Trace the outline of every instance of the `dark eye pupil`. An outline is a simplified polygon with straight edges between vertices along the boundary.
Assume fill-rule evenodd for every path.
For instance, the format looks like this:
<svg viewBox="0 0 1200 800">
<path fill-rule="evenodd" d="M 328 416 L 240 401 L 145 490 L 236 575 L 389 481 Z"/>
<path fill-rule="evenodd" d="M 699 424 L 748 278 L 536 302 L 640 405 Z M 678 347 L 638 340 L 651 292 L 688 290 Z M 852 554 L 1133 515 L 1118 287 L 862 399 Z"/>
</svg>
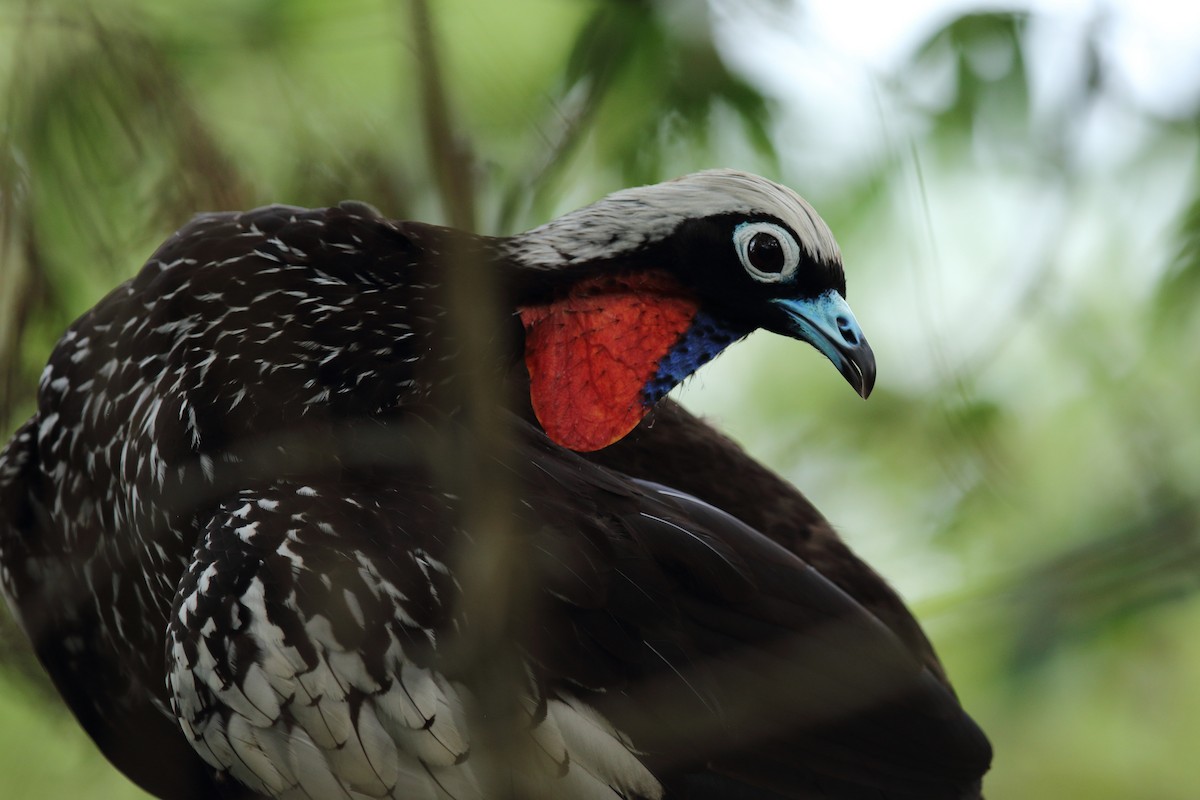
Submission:
<svg viewBox="0 0 1200 800">
<path fill-rule="evenodd" d="M 752 266 L 762 272 L 771 273 L 778 273 L 783 270 L 785 259 L 781 245 L 777 238 L 769 233 L 759 232 L 752 237 L 749 243 L 747 252 L 749 260 Z"/>
</svg>

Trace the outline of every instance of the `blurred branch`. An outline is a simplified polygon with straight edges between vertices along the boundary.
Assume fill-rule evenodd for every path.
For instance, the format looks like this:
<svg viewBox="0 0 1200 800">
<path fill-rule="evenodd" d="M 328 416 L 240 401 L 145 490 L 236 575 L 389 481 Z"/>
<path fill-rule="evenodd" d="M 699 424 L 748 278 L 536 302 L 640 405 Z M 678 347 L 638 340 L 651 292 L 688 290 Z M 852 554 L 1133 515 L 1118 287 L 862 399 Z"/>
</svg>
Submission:
<svg viewBox="0 0 1200 800">
<path fill-rule="evenodd" d="M 0 227 L 0 289 L 0 357 L 0 429 L 5 437 L 12 426 L 13 416 L 21 404 L 30 400 L 30 389 L 33 383 L 32 376 L 25 373 L 22 353 L 31 323 L 48 309 L 52 300 L 35 239 L 29 230 L 29 220 L 22 215 L 18 218 L 20 231 L 9 229 L 13 219 L 3 213 L 4 224 Z"/>
<path fill-rule="evenodd" d="M 21 112 L 17 84 L 25 75 L 18 65 L 28 54 L 19 41 L 12 53 L 12 62 L 8 67 L 11 78 L 7 86 L 3 86 L 5 115 L 9 123 L 1 127 L 0 142 L 0 442 L 6 440 L 18 405 L 26 399 L 32 380 L 24 374 L 22 352 L 30 322 L 47 308 L 50 297 L 34 235 L 31 211 L 31 192 L 29 171 L 12 122 Z M 28 4 L 27 12 L 32 13 L 32 4 Z"/>
<path fill-rule="evenodd" d="M 472 150 L 456 134 L 451 120 L 447 96 L 443 81 L 436 41 L 428 6 L 425 0 L 411 0 L 412 22 L 416 46 L 415 57 L 421 95 L 422 117 L 430 159 L 449 225 L 465 231 L 476 231 L 473 184 L 470 168 L 473 162 Z"/>
<path fill-rule="evenodd" d="M 1018 608 L 1013 631 L 1012 658 L 1016 667 L 1023 670 L 1042 663 L 1066 644 L 1098 634 L 1117 622 L 1142 615 L 1162 604 L 1200 591 L 1200 504 L 1196 498 L 1175 498 L 1159 497 L 1146 516 L 1120 524 L 1113 530 L 1092 534 L 1087 542 L 1045 560 L 1010 590 L 1008 599 L 996 598 L 998 606 Z"/>
<path fill-rule="evenodd" d="M 525 178 L 514 182 L 503 201 L 500 224 L 503 230 L 509 230 L 522 204 L 533 207 L 541 205 L 555 185 L 555 179 L 594 125 L 596 116 L 618 77 L 634 55 L 638 35 L 648 27 L 656 25 L 653 4 L 645 2 L 616 2 L 602 4 L 582 27 L 564 67 L 560 100 L 552 102 L 551 124 L 556 128 L 545 150 L 537 153 L 524 171 Z"/>
<path fill-rule="evenodd" d="M 553 133 L 545 137 L 546 147 L 538 152 L 519 177 L 511 182 L 502 199 L 498 225 L 500 231 L 512 231 L 519 214 L 529 208 L 540 207 L 555 184 L 555 179 L 564 169 L 586 135 L 599 108 L 603 93 L 601 85 L 594 81 L 590 81 L 556 102 L 552 101 Z"/>
<path fill-rule="evenodd" d="M 661 179 L 664 162 L 677 158 L 676 148 L 711 145 L 714 113 L 731 112 L 755 151 L 778 168 L 774 144 L 768 132 L 769 106 L 759 90 L 728 69 L 713 40 L 713 21 L 706 5 L 627 0 L 600 4 L 579 31 L 562 70 L 559 87 L 544 125 L 539 126 L 546 147 L 534 153 L 502 198 L 499 226 L 509 232 L 522 211 L 543 208 L 565 170 L 585 142 L 594 144 L 604 165 L 617 167 L 626 186 Z"/>
<path fill-rule="evenodd" d="M 505 394 L 499 390 L 496 366 L 507 349 L 502 341 L 510 326 L 500 313 L 501 285 L 481 255 L 462 244 L 446 254 L 444 287 L 450 333 L 436 362 L 442 381 L 458 387 L 465 416 L 465 436 L 446 431 L 451 440 L 440 466 L 445 482 L 460 499 L 460 524 L 467 535 L 458 546 L 456 570 L 461 577 L 460 616 L 468 621 L 466 634 L 447 644 L 450 674 L 462 675 L 475 700 L 473 727 L 480 739 L 472 748 L 473 758 L 479 758 L 486 797 L 507 798 L 514 789 L 508 775 L 526 743 L 512 735 L 528 692 L 524 662 L 519 649 L 528 625 L 534 587 L 526 577 L 529 547 L 515 526 L 515 475 L 504 466 L 512 449 Z M 455 136 L 428 5 L 424 0 L 411 0 L 421 101 L 429 157 L 450 225 L 473 232 L 475 215 L 470 170 L 470 149 Z"/>
</svg>

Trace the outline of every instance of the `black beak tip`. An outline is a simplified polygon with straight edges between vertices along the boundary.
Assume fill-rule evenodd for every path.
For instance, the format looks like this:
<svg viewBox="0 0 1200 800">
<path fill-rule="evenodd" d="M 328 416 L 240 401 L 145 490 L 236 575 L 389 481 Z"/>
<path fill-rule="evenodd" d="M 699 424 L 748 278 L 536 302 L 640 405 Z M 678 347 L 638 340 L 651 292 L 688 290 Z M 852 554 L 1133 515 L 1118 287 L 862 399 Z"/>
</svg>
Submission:
<svg viewBox="0 0 1200 800">
<path fill-rule="evenodd" d="M 872 392 L 876 379 L 876 365 L 873 353 L 869 346 L 864 341 L 853 353 L 847 353 L 841 369 L 842 374 L 855 390 L 863 399 L 867 399 Z"/>
<path fill-rule="evenodd" d="M 875 377 L 873 372 L 869 375 L 864 377 L 864 382 L 857 388 L 858 394 L 864 399 L 868 399 L 874 387 Z"/>
</svg>

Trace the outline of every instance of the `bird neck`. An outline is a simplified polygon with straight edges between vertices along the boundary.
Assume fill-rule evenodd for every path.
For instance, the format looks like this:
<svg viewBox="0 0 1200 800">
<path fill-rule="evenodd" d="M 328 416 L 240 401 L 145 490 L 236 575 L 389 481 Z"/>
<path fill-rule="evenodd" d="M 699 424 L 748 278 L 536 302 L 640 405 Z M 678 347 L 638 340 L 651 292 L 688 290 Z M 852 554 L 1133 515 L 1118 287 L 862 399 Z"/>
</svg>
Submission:
<svg viewBox="0 0 1200 800">
<path fill-rule="evenodd" d="M 631 431 L 668 391 L 742 335 L 705 313 L 697 296 L 672 275 L 659 269 L 597 274 L 577 280 L 563 294 L 547 302 L 518 306 L 525 332 L 524 361 L 530 377 L 530 397 L 534 413 L 549 436 L 559 444 L 580 451 L 594 451 L 614 443 Z"/>
</svg>

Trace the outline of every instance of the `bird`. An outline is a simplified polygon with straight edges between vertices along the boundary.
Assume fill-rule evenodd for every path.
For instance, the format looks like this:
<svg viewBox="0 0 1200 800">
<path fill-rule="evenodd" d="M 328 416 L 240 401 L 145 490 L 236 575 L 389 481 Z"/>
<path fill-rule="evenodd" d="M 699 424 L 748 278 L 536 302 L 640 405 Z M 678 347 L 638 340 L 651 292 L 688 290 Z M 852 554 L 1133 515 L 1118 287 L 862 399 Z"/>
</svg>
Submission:
<svg viewBox="0 0 1200 800">
<path fill-rule="evenodd" d="M 201 798 L 515 798 L 953 800 L 979 797 L 992 752 L 987 737 L 962 707 L 927 637 L 895 591 L 852 551 L 802 493 L 666 394 L 731 345 L 760 329 L 813 345 L 864 399 L 875 385 L 875 357 L 849 305 L 839 245 L 813 207 L 789 188 L 751 173 L 717 168 L 616 192 L 518 235 L 494 237 L 387 217 L 361 201 L 317 209 L 281 205 L 198 215 L 163 243 L 138 272 L 74 322 L 55 346 L 39 381 L 36 409 L 0 453 L 0 589 L 64 702 L 110 762 L 149 794 L 170 800 Z M 496 278 L 495 362 L 478 368 L 495 387 L 507 445 L 492 457 L 513 488 L 505 521 L 523 542 L 519 574 L 528 604 L 507 640 L 483 644 L 513 668 L 511 686 L 482 685 L 459 655 L 483 622 L 461 602 L 471 589 L 465 561 L 483 539 L 447 464 L 447 443 L 471 442 L 446 284 L 451 258 L 466 259 Z M 480 710 L 494 694 L 510 718 L 488 721 Z"/>
</svg>

